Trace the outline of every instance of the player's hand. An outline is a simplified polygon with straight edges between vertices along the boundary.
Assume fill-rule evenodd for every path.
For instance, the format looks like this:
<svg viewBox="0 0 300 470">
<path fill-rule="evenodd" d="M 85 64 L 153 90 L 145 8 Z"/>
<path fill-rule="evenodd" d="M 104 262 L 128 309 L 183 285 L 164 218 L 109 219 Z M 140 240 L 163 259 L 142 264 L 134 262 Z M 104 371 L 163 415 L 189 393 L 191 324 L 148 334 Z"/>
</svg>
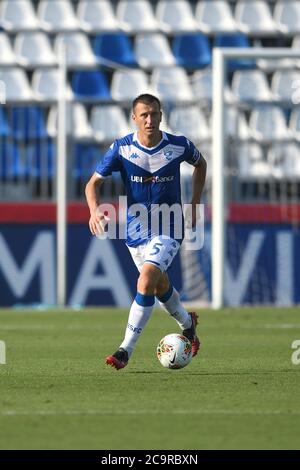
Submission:
<svg viewBox="0 0 300 470">
<path fill-rule="evenodd" d="M 91 213 L 89 223 L 89 227 L 92 234 L 96 236 L 99 235 L 103 235 L 104 231 L 105 231 L 105 227 L 110 219 L 103 213 L 97 210 L 95 212 Z"/>
</svg>

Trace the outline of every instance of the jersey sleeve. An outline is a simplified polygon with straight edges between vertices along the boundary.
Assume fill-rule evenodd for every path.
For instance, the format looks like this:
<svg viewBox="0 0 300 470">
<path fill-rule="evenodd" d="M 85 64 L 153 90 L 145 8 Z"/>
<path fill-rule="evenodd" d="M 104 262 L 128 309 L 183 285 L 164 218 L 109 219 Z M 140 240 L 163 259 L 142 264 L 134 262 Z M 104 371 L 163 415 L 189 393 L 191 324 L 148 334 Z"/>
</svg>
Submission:
<svg viewBox="0 0 300 470">
<path fill-rule="evenodd" d="M 190 164 L 196 167 L 203 157 L 201 153 L 192 142 L 188 139 L 186 139 L 186 147 L 184 156 L 184 160 Z"/>
<path fill-rule="evenodd" d="M 121 162 L 119 154 L 119 147 L 117 141 L 115 141 L 104 155 L 102 160 L 101 161 L 97 166 L 95 171 L 102 177 L 104 178 L 111 175 L 113 171 L 120 171 L 121 167 Z"/>
</svg>

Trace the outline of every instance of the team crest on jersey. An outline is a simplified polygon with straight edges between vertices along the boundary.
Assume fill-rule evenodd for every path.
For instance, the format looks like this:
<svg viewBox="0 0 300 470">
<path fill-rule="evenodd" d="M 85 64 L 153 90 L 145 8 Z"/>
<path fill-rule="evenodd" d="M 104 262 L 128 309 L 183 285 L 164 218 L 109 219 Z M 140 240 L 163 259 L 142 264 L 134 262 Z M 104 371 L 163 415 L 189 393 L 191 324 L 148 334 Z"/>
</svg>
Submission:
<svg viewBox="0 0 300 470">
<path fill-rule="evenodd" d="M 168 146 L 167 146 L 163 149 L 163 153 L 165 157 L 168 161 L 171 161 L 173 157 L 173 152 L 172 147 Z"/>
</svg>

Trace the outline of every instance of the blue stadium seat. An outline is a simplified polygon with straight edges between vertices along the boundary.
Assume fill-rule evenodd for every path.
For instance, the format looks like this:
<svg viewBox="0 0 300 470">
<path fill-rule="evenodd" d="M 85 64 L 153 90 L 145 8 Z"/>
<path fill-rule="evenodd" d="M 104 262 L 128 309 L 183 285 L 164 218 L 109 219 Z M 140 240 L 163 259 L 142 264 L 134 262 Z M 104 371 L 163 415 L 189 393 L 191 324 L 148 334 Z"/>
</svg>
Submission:
<svg viewBox="0 0 300 470">
<path fill-rule="evenodd" d="M 183 34 L 175 36 L 172 47 L 173 47 L 173 53 L 175 57 L 178 64 L 186 68 L 192 69 L 205 67 L 211 64 L 212 59 L 211 55 L 211 51 L 208 38 L 200 32 L 195 34 Z"/>
<path fill-rule="evenodd" d="M 107 81 L 106 77 L 104 73 L 99 71 L 80 71 L 75 73 L 74 74 L 72 80 L 72 88 L 75 95 L 80 98 L 93 98 L 106 100 L 111 98 L 110 93 L 109 85 Z"/>
<path fill-rule="evenodd" d="M 247 36 L 241 33 L 235 33 L 233 34 L 217 34 L 215 37 L 213 46 L 222 48 L 223 47 L 241 47 L 239 48 L 247 47 L 251 47 L 250 41 Z M 227 67 L 229 71 L 232 71 L 240 69 L 247 69 L 255 67 L 255 61 L 251 60 L 243 59 L 238 59 L 234 60 L 229 60 L 227 63 Z"/>
<path fill-rule="evenodd" d="M 19 140 L 23 140 L 40 139 L 45 138 L 48 136 L 45 124 L 43 113 L 41 109 L 36 107 L 13 107 L 11 111 L 10 117 L 10 121 L 12 130 L 13 137 Z"/>
<path fill-rule="evenodd" d="M 97 164 L 101 159 L 102 155 L 99 150 L 99 147 L 92 144 L 80 144 L 75 145 L 74 164 L 72 172 L 73 177 L 77 180 L 81 180 L 90 178 L 96 168 Z"/>
<path fill-rule="evenodd" d="M 5 181 L 10 181 L 16 178 L 25 176 L 27 174 L 25 165 L 22 162 L 20 158 L 20 153 L 17 145 L 13 142 L 7 142 L 5 139 L 0 142 L 0 153 L 1 157 L 0 162 L 0 180 Z"/>
<path fill-rule="evenodd" d="M 127 66 L 135 66 L 137 65 L 134 54 L 132 45 L 129 38 L 126 34 L 122 33 L 104 33 L 96 36 L 93 43 L 94 52 L 101 64 L 101 58 L 117 63 Z"/>
<path fill-rule="evenodd" d="M 26 158 L 28 169 L 28 174 L 33 178 L 47 178 L 51 179 L 55 177 L 56 173 L 55 167 L 56 155 L 56 147 L 53 142 L 50 138 L 44 140 L 38 141 L 34 144 L 26 146 Z"/>
<path fill-rule="evenodd" d="M 10 135 L 10 128 L 8 123 L 6 114 L 3 107 L 1 105 L 0 108 L 0 136 L 3 137 Z"/>
</svg>

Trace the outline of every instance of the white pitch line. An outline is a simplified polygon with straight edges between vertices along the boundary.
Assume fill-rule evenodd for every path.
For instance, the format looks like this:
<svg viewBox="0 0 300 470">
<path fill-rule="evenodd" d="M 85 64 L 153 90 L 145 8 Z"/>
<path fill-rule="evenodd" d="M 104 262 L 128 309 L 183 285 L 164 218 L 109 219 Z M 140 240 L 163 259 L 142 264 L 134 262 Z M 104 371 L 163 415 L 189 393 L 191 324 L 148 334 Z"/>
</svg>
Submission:
<svg viewBox="0 0 300 470">
<path fill-rule="evenodd" d="M 0 412 L 0 416 L 4 417 L 7 416 L 73 416 L 96 415 L 159 415 L 202 415 L 251 415 L 255 416 L 259 415 L 264 416 L 282 415 L 291 416 L 300 416 L 300 410 L 292 411 L 274 410 L 266 411 L 246 410 L 242 411 L 236 410 L 181 410 L 166 411 L 162 410 L 155 410 L 150 410 L 115 410 L 111 411 L 107 410 L 67 410 L 63 411 L 55 410 L 36 410 L 32 411 L 18 410 L 9 410 Z"/>
</svg>

